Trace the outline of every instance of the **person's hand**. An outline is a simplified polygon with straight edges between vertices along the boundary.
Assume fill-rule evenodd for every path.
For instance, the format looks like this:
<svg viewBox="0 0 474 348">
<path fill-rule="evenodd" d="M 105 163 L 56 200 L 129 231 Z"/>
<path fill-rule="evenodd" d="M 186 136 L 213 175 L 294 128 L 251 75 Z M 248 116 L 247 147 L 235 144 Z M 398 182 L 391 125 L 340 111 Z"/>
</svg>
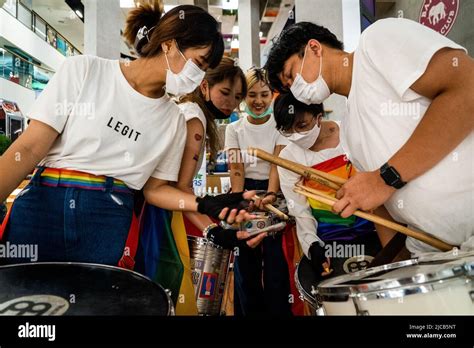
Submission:
<svg viewBox="0 0 474 348">
<path fill-rule="evenodd" d="M 330 269 L 330 259 L 325 256 L 325 249 L 317 242 L 315 242 L 310 245 L 309 252 L 311 259 L 310 261 L 313 268 L 318 275 L 325 276 L 331 274 L 333 270 Z"/>
<path fill-rule="evenodd" d="M 249 239 L 250 236 L 248 232 L 244 231 L 239 231 L 231 229 L 225 229 L 219 226 L 213 228 L 208 231 L 206 237 L 212 242 L 226 249 L 233 249 L 236 247 L 247 247 L 254 248 L 258 246 L 261 242 L 267 235 L 266 232 L 258 234 L 258 235 Z"/>
<path fill-rule="evenodd" d="M 268 232 L 264 232 L 257 235 L 249 239 L 250 236 L 248 232 L 244 231 L 238 231 L 237 234 L 237 238 L 242 241 L 245 241 L 246 245 L 251 248 L 255 248 L 261 243 L 264 238 L 268 236 Z"/>
<path fill-rule="evenodd" d="M 272 192 L 267 192 L 264 197 L 256 200 L 255 203 L 257 207 L 261 210 L 266 210 L 265 205 L 269 204 L 273 204 L 277 200 L 277 196 L 276 193 Z"/>
<path fill-rule="evenodd" d="M 392 195 L 396 189 L 386 184 L 380 175 L 378 170 L 370 172 L 358 172 L 345 183 L 336 193 L 336 198 L 340 200 L 332 206 L 332 211 L 344 218 L 351 216 L 357 209 L 368 211 L 375 209 L 385 203 Z"/>
<path fill-rule="evenodd" d="M 226 194 L 215 196 L 196 197 L 196 199 L 198 212 L 220 220 L 225 220 L 228 224 L 232 225 L 232 224 L 250 220 L 256 218 L 246 210 L 249 206 L 249 200 L 255 195 L 255 191 L 249 191 L 242 193 L 243 192 Z"/>
</svg>

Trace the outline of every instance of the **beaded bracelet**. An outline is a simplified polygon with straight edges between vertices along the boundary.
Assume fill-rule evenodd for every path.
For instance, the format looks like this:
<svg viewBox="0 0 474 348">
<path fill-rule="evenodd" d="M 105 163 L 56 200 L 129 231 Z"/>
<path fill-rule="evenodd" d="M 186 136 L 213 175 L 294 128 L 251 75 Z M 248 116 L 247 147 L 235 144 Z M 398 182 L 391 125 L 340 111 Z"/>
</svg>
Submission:
<svg viewBox="0 0 474 348">
<path fill-rule="evenodd" d="M 211 224 L 204 228 L 202 232 L 203 233 L 203 237 L 206 238 L 207 238 L 207 233 L 212 229 L 216 227 L 217 227 L 219 226 L 215 223 L 211 223 Z"/>
</svg>

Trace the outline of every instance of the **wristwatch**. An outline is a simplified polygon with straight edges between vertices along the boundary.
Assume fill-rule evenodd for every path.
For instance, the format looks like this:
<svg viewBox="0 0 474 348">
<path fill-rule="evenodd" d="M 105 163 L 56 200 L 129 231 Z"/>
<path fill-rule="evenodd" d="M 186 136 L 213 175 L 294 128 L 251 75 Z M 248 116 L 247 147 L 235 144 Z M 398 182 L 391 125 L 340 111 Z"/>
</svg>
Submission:
<svg viewBox="0 0 474 348">
<path fill-rule="evenodd" d="M 396 169 L 388 164 L 389 163 L 385 163 L 380 169 L 380 175 L 387 185 L 391 186 L 397 189 L 399 189 L 406 185 L 406 182 L 403 181 L 400 175 Z"/>
</svg>

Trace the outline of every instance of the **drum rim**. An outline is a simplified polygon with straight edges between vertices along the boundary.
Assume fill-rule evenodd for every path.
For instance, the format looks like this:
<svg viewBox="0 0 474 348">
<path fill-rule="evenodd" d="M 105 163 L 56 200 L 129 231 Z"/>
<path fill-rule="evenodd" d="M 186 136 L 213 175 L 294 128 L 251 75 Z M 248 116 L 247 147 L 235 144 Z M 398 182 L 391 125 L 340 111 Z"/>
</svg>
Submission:
<svg viewBox="0 0 474 348">
<path fill-rule="evenodd" d="M 67 262 L 52 261 L 50 262 L 42 262 L 22 263 L 18 264 L 4 265 L 0 266 L 0 270 L 5 268 L 22 267 L 28 267 L 32 266 L 32 267 L 40 265 L 69 265 L 88 266 L 92 266 L 100 268 L 105 268 L 122 271 L 132 273 L 138 276 L 146 279 L 152 281 L 150 278 L 133 270 L 128 269 L 115 266 L 95 263 L 79 262 L 71 262 L 67 261 Z"/>
<path fill-rule="evenodd" d="M 299 280 L 298 273 L 299 268 L 301 263 L 301 259 L 297 264 L 296 269 L 294 275 L 295 284 L 297 289 L 309 305 L 316 310 L 322 307 L 318 305 L 317 297 L 314 297 L 307 292 L 301 284 Z"/>
<path fill-rule="evenodd" d="M 391 292 L 393 296 L 387 296 L 384 298 L 397 298 L 402 296 L 420 292 L 429 292 L 437 290 L 453 281 L 465 279 L 469 282 L 471 277 L 469 269 L 474 266 L 474 260 L 464 262 L 456 264 L 445 263 L 451 266 L 431 273 L 423 273 L 418 273 L 409 277 L 394 279 L 386 279 L 367 284 L 349 285 L 342 285 L 330 284 L 336 281 L 343 282 L 349 280 L 353 280 L 356 276 L 360 275 L 369 270 L 371 274 L 386 270 L 393 270 L 412 265 L 420 265 L 416 258 L 391 264 L 379 266 L 356 272 L 351 274 L 339 276 L 320 283 L 317 290 L 323 301 L 335 297 L 370 297 Z M 411 264 L 405 261 L 416 261 Z M 396 294 L 401 291 L 403 295 Z M 400 267 L 395 267 L 396 263 Z M 423 274 L 423 278 L 418 276 Z M 393 266 L 389 267 L 384 268 L 384 266 Z"/>
<path fill-rule="evenodd" d="M 455 283 L 466 284 L 472 283 L 472 280 L 465 276 L 455 277 L 441 280 L 437 280 L 430 282 L 425 283 L 421 285 L 405 285 L 397 288 L 366 292 L 368 293 L 355 293 L 350 295 L 350 297 L 367 300 L 386 299 L 395 299 L 411 295 L 423 293 L 425 294 L 451 286 Z"/>
<path fill-rule="evenodd" d="M 411 259 L 378 266 L 369 268 L 352 273 L 338 276 L 323 281 L 318 285 L 318 289 L 323 287 L 328 288 L 349 288 L 349 286 L 344 287 L 335 285 L 330 286 L 328 285 L 332 283 L 339 278 L 341 281 L 345 281 L 350 280 L 358 276 L 366 275 L 370 272 L 371 273 L 376 273 L 382 271 L 388 271 L 393 269 L 397 269 L 408 266 L 415 265 L 418 263 L 417 259 Z"/>
<path fill-rule="evenodd" d="M 168 316 L 174 315 L 174 306 L 170 296 L 168 292 L 169 290 L 164 288 L 161 284 L 155 282 L 146 276 L 135 271 L 115 266 L 102 264 L 81 262 L 63 262 L 56 261 L 52 262 L 39 262 L 18 264 L 4 265 L 0 266 L 0 270 L 10 268 L 28 267 L 32 267 L 46 265 L 68 265 L 87 266 L 91 266 L 104 269 L 108 269 L 132 274 L 148 281 L 154 286 L 159 288 L 166 298 L 168 303 Z"/>
</svg>

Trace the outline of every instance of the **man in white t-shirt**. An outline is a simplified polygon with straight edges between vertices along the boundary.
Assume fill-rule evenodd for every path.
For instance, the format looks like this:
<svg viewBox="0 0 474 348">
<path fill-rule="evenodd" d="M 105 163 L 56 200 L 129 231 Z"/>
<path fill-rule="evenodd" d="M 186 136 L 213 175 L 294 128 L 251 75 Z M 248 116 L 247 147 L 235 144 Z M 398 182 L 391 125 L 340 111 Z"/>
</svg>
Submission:
<svg viewBox="0 0 474 348">
<path fill-rule="evenodd" d="M 271 84 L 280 91 L 290 90 L 297 99 L 307 104 L 321 103 L 333 92 L 347 97 L 348 115 L 344 120 L 345 126 L 341 135 L 341 142 L 350 160 L 360 172 L 351 178 L 338 192 L 339 201 L 332 209 L 343 217 L 351 216 L 356 209 L 371 210 L 383 204 L 394 219 L 409 226 L 432 234 L 448 243 L 470 249 L 474 248 L 474 181 L 473 160 L 474 138 L 472 113 L 474 108 L 474 62 L 463 47 L 430 29 L 410 20 L 392 18 L 377 21 L 362 33 L 359 45 L 353 53 L 344 52 L 342 43 L 326 28 L 307 22 L 298 23 L 285 30 L 271 50 L 266 66 Z M 406 246 L 414 254 L 435 250 L 420 241 L 408 237 Z"/>
</svg>

